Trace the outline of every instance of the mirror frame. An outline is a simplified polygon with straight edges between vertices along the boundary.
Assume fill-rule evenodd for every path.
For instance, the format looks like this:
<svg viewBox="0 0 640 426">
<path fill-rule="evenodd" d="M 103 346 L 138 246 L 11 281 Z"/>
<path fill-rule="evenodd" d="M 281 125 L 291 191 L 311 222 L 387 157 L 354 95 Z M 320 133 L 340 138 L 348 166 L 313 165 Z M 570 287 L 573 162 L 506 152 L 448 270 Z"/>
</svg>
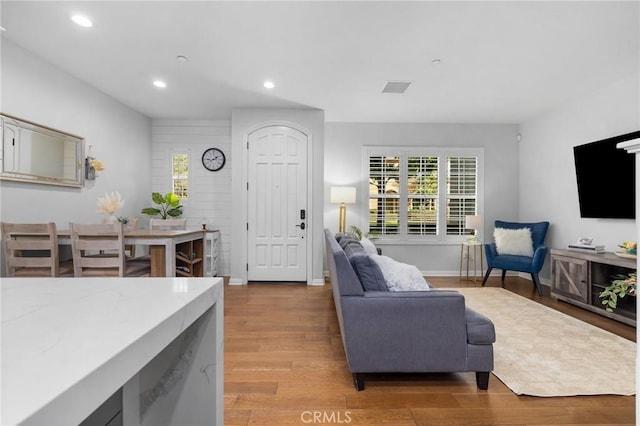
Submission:
<svg viewBox="0 0 640 426">
<path fill-rule="evenodd" d="M 79 136 L 42 125 L 10 115 L 4 113 L 0 113 L 0 118 L 2 133 L 1 137 L 3 154 L 0 160 L 0 180 L 4 180 L 71 187 L 77 187 L 79 188 L 84 186 L 84 145 L 85 139 Z M 75 143 L 75 179 L 67 179 L 59 177 L 45 176 L 30 173 L 27 171 L 4 171 L 5 136 L 5 123 L 14 126 L 43 134 L 70 142 Z"/>
</svg>

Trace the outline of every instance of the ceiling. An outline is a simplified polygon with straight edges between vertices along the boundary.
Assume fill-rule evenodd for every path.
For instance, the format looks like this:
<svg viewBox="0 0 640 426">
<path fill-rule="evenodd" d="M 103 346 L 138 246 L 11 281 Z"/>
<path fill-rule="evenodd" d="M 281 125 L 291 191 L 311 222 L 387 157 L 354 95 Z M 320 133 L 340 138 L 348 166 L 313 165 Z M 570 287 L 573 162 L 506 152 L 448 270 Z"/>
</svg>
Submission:
<svg viewBox="0 0 640 426">
<path fill-rule="evenodd" d="M 230 119 L 232 108 L 308 108 L 325 110 L 325 121 L 378 122 L 521 123 L 557 105 L 638 73 L 640 64 L 640 14 L 638 1 L 537 1 L 533 2 L 509 1 L 411 1 L 407 2 L 339 1 L 257 1 L 85 1 L 1 1 L 1 35 L 151 118 Z M 404 94 L 381 92 L 388 80 L 412 82 Z M 93 21 L 93 28 L 82 28 L 69 20 L 72 13 L 83 13 Z M 156 77 L 166 81 L 167 87 L 160 90 L 151 84 Z M 272 90 L 262 87 L 266 78 L 276 83 Z M 180 54 L 188 58 L 187 63 L 175 60 Z"/>
</svg>

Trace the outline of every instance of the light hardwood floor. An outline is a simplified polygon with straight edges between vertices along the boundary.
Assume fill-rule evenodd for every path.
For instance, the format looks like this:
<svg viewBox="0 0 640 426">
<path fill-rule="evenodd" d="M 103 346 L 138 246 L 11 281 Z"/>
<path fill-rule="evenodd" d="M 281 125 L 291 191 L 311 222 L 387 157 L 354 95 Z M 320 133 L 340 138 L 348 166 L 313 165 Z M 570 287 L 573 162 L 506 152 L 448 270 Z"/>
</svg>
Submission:
<svg viewBox="0 0 640 426">
<path fill-rule="evenodd" d="M 546 398 L 517 396 L 491 374 L 488 391 L 477 390 L 474 373 L 367 376 L 366 390 L 359 392 L 355 390 L 347 368 L 329 282 L 321 287 L 274 283 L 243 286 L 225 286 L 225 425 L 295 425 L 318 424 L 367 425 L 429 425 L 600 424 L 612 425 L 635 424 L 635 397 L 609 396 L 587 396 Z M 529 280 L 507 276 L 505 288 L 634 341 L 636 337 L 636 329 L 605 318 L 565 303 L 552 300 L 546 291 L 543 297 L 538 296 Z M 426 277 L 435 287 L 480 286 L 456 278 Z M 487 285 L 500 287 L 500 279 L 491 277 Z M 602 363 L 615 363 L 614 359 Z"/>
</svg>

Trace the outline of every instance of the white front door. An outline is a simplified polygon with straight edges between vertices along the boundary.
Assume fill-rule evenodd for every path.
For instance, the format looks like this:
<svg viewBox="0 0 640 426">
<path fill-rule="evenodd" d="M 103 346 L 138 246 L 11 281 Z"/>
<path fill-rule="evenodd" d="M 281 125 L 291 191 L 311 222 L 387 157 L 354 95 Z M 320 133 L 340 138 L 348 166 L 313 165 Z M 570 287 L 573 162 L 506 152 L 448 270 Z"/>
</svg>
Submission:
<svg viewBox="0 0 640 426">
<path fill-rule="evenodd" d="M 248 138 L 248 260 L 247 269 L 249 281 L 307 281 L 307 255 L 306 250 L 307 220 L 307 153 L 308 137 L 303 133 L 287 126 L 268 126 L 252 132 Z"/>
</svg>

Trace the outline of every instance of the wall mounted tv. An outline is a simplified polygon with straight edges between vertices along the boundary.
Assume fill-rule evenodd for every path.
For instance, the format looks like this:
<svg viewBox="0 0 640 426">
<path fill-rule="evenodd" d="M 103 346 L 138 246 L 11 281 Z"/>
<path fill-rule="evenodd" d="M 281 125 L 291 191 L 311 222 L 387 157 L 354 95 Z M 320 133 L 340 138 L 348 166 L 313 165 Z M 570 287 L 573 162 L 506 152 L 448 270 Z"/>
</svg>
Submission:
<svg viewBox="0 0 640 426">
<path fill-rule="evenodd" d="M 636 180 L 635 171 L 635 155 L 616 147 L 617 143 L 640 138 L 640 131 L 633 132 L 573 147 L 579 200 L 580 214 L 582 218 L 620 219 L 635 219 Z"/>
</svg>

